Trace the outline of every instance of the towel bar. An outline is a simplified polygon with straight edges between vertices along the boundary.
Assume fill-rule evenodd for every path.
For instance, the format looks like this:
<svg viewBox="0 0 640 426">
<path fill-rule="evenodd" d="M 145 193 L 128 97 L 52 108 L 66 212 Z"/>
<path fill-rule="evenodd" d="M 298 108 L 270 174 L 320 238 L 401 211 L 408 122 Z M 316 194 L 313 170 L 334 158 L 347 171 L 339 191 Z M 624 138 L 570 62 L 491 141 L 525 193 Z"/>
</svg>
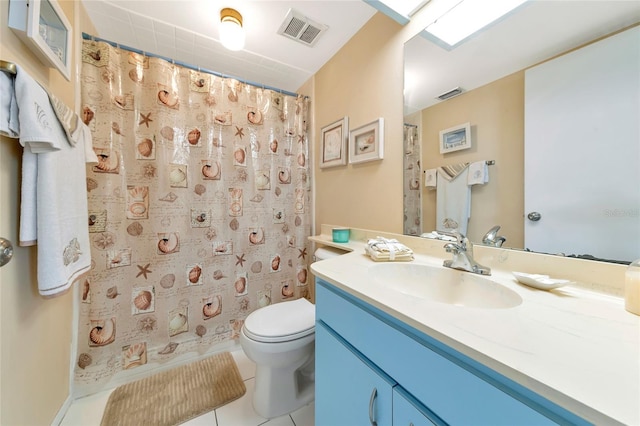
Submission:
<svg viewBox="0 0 640 426">
<path fill-rule="evenodd" d="M 13 62 L 6 61 L 2 60 L 0 60 L 0 70 L 7 73 L 14 75 L 17 73 L 16 66 Z"/>
<path fill-rule="evenodd" d="M 495 165 L 495 160 L 486 160 L 485 163 L 490 166 Z M 426 170 L 423 170 L 423 173 L 426 173 Z"/>
</svg>

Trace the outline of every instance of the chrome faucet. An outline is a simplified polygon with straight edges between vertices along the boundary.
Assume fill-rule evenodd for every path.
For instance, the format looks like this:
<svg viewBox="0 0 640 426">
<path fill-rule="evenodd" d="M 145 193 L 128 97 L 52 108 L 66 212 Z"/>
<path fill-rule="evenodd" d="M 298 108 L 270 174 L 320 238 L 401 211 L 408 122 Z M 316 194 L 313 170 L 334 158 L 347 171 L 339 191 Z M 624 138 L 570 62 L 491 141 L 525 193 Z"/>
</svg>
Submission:
<svg viewBox="0 0 640 426">
<path fill-rule="evenodd" d="M 483 275 L 491 275 L 491 269 L 477 263 L 472 256 L 472 243 L 463 235 L 458 233 L 454 233 L 450 234 L 458 238 L 456 243 L 451 242 L 444 245 L 446 251 L 453 254 L 453 259 L 444 261 L 442 266 L 450 268 L 456 269 Z"/>
<path fill-rule="evenodd" d="M 487 232 L 482 239 L 482 242 L 484 245 L 496 247 L 501 247 L 506 240 L 506 238 L 502 236 L 497 236 L 500 226 L 496 225 Z"/>
</svg>

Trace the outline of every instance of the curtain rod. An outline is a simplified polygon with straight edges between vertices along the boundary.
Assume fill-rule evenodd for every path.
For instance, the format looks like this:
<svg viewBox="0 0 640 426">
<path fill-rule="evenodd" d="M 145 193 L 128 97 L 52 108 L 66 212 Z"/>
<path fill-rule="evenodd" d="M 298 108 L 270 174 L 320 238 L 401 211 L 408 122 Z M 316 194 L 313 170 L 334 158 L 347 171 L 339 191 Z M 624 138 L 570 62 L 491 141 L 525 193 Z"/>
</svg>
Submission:
<svg viewBox="0 0 640 426">
<path fill-rule="evenodd" d="M 258 83 L 236 77 L 207 69 L 194 65 L 175 60 L 171 58 L 165 57 L 160 55 L 147 52 L 141 50 L 104 39 L 87 34 L 83 32 L 82 36 L 84 40 L 88 40 L 107 43 L 114 47 L 140 54 L 144 56 L 159 58 L 171 63 L 190 69 L 224 78 L 231 78 L 243 83 L 259 88 L 271 90 L 285 95 L 297 97 L 297 93 L 292 92 Z M 308 95 L 303 97 L 308 98 Z"/>
</svg>

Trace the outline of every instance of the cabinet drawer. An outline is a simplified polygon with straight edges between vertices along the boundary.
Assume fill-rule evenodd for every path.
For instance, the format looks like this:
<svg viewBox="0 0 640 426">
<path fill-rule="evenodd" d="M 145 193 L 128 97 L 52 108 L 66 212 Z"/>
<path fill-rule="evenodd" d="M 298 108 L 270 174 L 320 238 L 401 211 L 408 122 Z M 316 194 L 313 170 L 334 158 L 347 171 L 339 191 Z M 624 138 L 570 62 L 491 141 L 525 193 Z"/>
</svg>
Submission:
<svg viewBox="0 0 640 426">
<path fill-rule="evenodd" d="M 393 318 L 360 300 L 348 295 L 337 294 L 343 292 L 318 279 L 316 302 L 316 319 L 325 323 L 396 381 L 412 395 L 446 422 L 452 424 L 483 424 L 500 425 L 529 424 L 542 425 L 556 423 L 520 400 L 528 400 L 521 395 L 516 398 L 472 373 L 474 367 L 461 360 L 467 358 L 441 343 Z M 535 406 L 531 401 L 526 401 Z"/>
<path fill-rule="evenodd" d="M 360 354 L 354 351 L 338 337 L 334 336 L 334 332 L 319 323 L 316 328 L 316 369 L 323 372 L 316 375 L 315 420 L 316 426 L 357 425 L 370 424 L 371 420 L 377 421 L 379 425 L 392 425 L 393 386 L 396 384 L 385 373 L 381 371 Z"/>
</svg>

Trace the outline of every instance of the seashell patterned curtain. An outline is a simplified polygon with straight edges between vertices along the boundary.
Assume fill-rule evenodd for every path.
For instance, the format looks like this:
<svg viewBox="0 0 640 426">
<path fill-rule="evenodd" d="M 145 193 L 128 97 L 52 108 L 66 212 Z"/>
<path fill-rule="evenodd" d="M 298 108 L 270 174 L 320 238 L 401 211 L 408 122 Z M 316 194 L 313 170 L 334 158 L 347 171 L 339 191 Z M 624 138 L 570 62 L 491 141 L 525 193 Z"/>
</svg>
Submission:
<svg viewBox="0 0 640 426">
<path fill-rule="evenodd" d="M 158 58 L 151 58 L 113 47 L 104 42 L 84 41 L 82 52 L 82 120 L 90 127 L 99 163 L 88 167 L 89 226 L 92 245 L 92 271 L 81 285 L 75 382 L 78 393 L 89 393 L 111 381 L 117 381 L 158 368 L 160 364 L 211 351 L 237 338 L 245 317 L 258 307 L 308 295 L 308 242 L 311 226 L 310 184 L 307 129 L 308 100 L 271 91 L 178 66 Z"/>
<path fill-rule="evenodd" d="M 404 204 L 403 233 L 407 235 L 422 235 L 422 205 L 421 190 L 422 186 L 421 181 L 423 179 L 421 169 L 421 150 L 418 135 L 418 127 L 410 124 L 404 124 L 404 136 L 403 140 L 404 148 L 404 170 L 403 174 L 404 198 Z"/>
</svg>

